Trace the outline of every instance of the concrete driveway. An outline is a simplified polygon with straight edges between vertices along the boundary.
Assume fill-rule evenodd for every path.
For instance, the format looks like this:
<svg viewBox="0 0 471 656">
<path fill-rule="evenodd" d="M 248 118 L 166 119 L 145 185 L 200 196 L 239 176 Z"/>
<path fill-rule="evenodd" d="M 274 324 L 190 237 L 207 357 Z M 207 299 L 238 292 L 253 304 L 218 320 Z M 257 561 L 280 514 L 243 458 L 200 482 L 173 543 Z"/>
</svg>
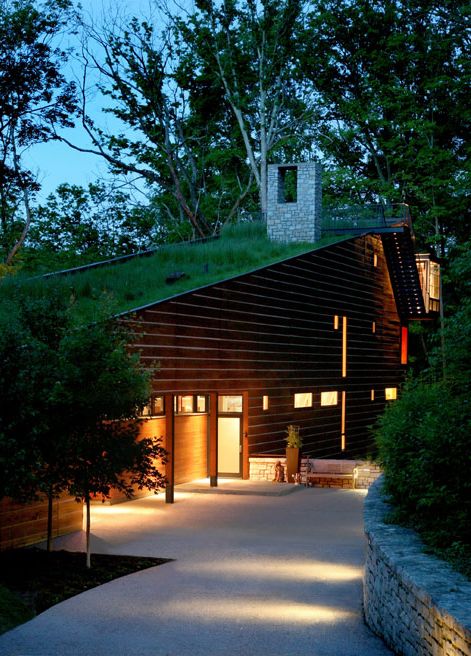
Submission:
<svg viewBox="0 0 471 656">
<path fill-rule="evenodd" d="M 392 653 L 363 624 L 361 603 L 364 544 L 362 512 L 365 493 L 361 491 L 290 487 L 291 494 L 282 494 L 288 487 L 246 482 L 234 486 L 223 482 L 221 491 L 236 492 L 240 487 L 246 494 L 199 494 L 184 486 L 177 490 L 173 507 L 164 503 L 161 495 L 114 506 L 94 506 L 92 520 L 92 550 L 96 552 L 176 558 L 174 562 L 124 577 L 65 601 L 0 638 L 0 654 L 10 656 L 362 656 L 384 656 Z M 83 534 L 76 534 L 56 540 L 56 548 L 83 549 Z"/>
</svg>

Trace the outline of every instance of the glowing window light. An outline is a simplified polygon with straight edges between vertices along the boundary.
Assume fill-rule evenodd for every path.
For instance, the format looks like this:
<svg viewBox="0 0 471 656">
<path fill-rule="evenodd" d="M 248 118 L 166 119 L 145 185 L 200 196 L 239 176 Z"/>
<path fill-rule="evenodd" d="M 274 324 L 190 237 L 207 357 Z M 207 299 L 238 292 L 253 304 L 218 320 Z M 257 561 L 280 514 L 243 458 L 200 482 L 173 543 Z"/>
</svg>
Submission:
<svg viewBox="0 0 471 656">
<path fill-rule="evenodd" d="M 347 377 L 347 317 L 343 315 L 342 330 L 342 377 Z"/>
<path fill-rule="evenodd" d="M 408 328 L 403 326 L 401 329 L 401 365 L 407 365 L 408 361 Z"/>
<path fill-rule="evenodd" d="M 338 404 L 338 392 L 336 391 L 327 391 L 325 392 L 321 392 L 321 406 L 334 406 Z"/>
<path fill-rule="evenodd" d="M 312 393 L 311 392 L 307 393 L 294 393 L 294 407 L 299 408 L 312 407 Z"/>
<path fill-rule="evenodd" d="M 268 395 L 263 395 L 263 402 L 262 400 L 263 406 L 263 410 L 266 411 L 269 409 L 269 399 Z"/>
<path fill-rule="evenodd" d="M 389 388 L 385 388 L 385 400 L 388 401 L 396 400 L 397 398 L 397 387 L 391 387 Z"/>
</svg>

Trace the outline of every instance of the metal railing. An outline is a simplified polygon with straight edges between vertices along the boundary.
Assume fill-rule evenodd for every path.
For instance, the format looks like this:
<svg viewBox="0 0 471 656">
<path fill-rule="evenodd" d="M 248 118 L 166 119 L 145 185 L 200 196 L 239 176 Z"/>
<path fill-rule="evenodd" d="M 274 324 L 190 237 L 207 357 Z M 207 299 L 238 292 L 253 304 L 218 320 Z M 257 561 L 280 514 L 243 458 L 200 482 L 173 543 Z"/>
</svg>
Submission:
<svg viewBox="0 0 471 656">
<path fill-rule="evenodd" d="M 332 208 L 324 208 L 322 214 L 322 232 L 350 232 L 354 231 L 387 228 L 407 225 L 410 229 L 411 225 L 411 220 L 409 208 L 407 204 L 400 203 L 396 204 L 386 204 L 379 203 L 354 206 L 348 206 Z"/>
</svg>

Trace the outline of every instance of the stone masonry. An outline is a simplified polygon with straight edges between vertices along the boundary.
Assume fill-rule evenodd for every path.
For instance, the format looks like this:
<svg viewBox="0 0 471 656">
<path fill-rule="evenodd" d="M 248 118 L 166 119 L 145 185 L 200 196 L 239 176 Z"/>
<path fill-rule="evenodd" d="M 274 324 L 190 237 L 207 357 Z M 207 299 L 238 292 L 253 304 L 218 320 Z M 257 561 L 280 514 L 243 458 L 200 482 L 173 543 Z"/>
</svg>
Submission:
<svg viewBox="0 0 471 656">
<path fill-rule="evenodd" d="M 394 651 L 402 656 L 471 656 L 471 583 L 443 561 L 424 553 L 423 544 L 414 531 L 384 522 L 388 507 L 381 495 L 381 478 L 370 488 L 365 504 L 365 530 L 368 542 L 366 560 L 364 586 L 364 610 L 366 622 L 374 632 L 381 636 Z"/>
<path fill-rule="evenodd" d="M 285 468 L 286 460 L 284 457 L 272 457 L 256 456 L 249 459 L 250 468 L 249 473 L 250 480 L 274 481 L 275 473 L 275 465 L 279 460 Z M 376 464 L 367 461 L 341 461 L 344 465 L 349 465 L 351 470 L 356 466 L 358 474 L 355 484 L 355 489 L 367 489 L 380 476 L 381 472 L 379 468 Z M 335 460 L 302 458 L 300 467 L 301 481 L 305 482 L 308 465 L 310 472 L 318 471 L 329 472 L 331 465 L 337 465 L 339 461 Z M 337 487 L 352 488 L 352 481 L 348 479 L 333 478 L 323 478 L 315 483 L 315 487 Z"/>
<path fill-rule="evenodd" d="M 321 235 L 321 165 L 315 161 L 295 164 L 273 164 L 268 166 L 267 230 L 268 236 L 271 240 L 283 242 L 315 242 L 319 240 Z M 294 201 L 287 201 L 285 193 L 285 179 L 288 173 L 294 177 L 296 182 L 296 192 Z"/>
</svg>

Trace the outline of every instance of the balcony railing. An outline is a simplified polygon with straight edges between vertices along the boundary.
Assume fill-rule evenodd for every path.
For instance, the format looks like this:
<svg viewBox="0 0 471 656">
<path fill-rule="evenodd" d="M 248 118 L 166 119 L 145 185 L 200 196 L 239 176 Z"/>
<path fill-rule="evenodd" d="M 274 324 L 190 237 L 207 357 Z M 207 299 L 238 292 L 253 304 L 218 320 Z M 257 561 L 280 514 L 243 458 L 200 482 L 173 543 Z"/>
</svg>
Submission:
<svg viewBox="0 0 471 656">
<path fill-rule="evenodd" d="M 377 229 L 383 229 L 404 226 L 411 228 L 411 220 L 409 208 L 408 204 L 383 204 L 380 203 L 355 206 L 348 206 L 336 208 L 324 208 L 322 215 L 322 233 L 354 233 Z"/>
</svg>

